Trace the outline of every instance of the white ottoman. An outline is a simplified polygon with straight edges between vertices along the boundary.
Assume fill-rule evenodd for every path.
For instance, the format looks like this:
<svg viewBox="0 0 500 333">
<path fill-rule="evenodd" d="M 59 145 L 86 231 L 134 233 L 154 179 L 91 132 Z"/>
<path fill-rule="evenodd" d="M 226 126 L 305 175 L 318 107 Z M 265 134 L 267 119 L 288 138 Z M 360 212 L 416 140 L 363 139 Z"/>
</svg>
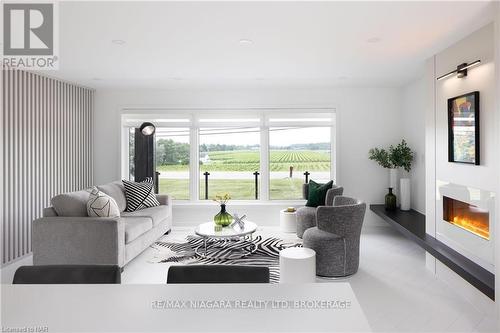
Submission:
<svg viewBox="0 0 500 333">
<path fill-rule="evenodd" d="M 295 248 L 288 248 L 280 251 L 280 283 L 314 283 L 316 280 L 316 254 L 314 250 L 306 248 L 293 247 Z"/>
<path fill-rule="evenodd" d="M 296 217 L 296 211 L 292 212 L 289 212 L 285 209 L 280 211 L 280 228 L 282 232 L 291 233 L 295 233 L 296 231 L 297 220 Z"/>
</svg>

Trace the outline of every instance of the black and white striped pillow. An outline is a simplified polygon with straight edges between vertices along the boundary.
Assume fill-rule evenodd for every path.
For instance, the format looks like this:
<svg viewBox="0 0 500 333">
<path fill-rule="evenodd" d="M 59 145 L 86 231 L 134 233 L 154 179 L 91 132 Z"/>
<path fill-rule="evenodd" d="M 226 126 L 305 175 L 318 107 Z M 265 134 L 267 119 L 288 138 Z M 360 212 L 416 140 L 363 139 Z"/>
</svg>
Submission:
<svg viewBox="0 0 500 333">
<path fill-rule="evenodd" d="M 154 185 L 151 178 L 147 178 L 145 181 L 138 183 L 125 180 L 122 180 L 125 190 L 125 194 L 127 205 L 125 211 L 131 212 L 151 207 L 159 206 L 160 204 L 155 195 L 153 189 Z"/>
</svg>

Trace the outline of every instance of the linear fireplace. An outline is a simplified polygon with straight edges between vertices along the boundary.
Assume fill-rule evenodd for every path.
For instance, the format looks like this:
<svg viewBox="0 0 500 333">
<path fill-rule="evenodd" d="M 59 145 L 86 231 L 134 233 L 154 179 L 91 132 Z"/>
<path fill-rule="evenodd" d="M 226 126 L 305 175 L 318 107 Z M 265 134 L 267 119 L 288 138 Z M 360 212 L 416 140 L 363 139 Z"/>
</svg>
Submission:
<svg viewBox="0 0 500 333">
<path fill-rule="evenodd" d="M 436 239 L 442 242 L 481 266 L 491 272 L 494 271 L 494 241 L 495 236 L 494 232 L 495 214 L 495 193 L 491 191 L 471 187 L 437 180 L 438 193 L 436 207 Z"/>
<path fill-rule="evenodd" d="M 452 224 L 485 239 L 489 240 L 490 236 L 489 227 L 489 212 L 474 205 L 451 198 L 443 196 L 443 219 Z"/>
</svg>

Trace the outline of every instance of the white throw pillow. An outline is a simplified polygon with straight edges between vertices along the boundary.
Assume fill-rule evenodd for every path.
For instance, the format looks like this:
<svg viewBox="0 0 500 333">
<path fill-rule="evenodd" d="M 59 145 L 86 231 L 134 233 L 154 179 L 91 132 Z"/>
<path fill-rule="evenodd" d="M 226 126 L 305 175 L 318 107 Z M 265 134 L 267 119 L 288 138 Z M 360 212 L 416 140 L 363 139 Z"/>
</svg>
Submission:
<svg viewBox="0 0 500 333">
<path fill-rule="evenodd" d="M 89 198 L 87 204 L 87 210 L 88 216 L 93 217 L 120 217 L 120 211 L 116 202 L 114 199 L 103 192 L 98 190 L 97 187 L 93 187 L 90 193 Z"/>
</svg>

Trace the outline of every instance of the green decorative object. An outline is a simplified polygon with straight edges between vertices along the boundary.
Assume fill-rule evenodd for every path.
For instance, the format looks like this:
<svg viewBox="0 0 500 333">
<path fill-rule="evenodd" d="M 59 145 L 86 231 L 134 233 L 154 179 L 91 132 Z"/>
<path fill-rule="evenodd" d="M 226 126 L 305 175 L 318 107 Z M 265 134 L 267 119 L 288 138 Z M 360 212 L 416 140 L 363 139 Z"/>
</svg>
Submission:
<svg viewBox="0 0 500 333">
<path fill-rule="evenodd" d="M 327 191 L 333 187 L 333 181 L 329 181 L 328 183 L 324 184 L 317 183 L 310 179 L 308 189 L 308 199 L 305 206 L 310 207 L 316 207 L 320 206 L 325 205 L 325 202 Z"/>
<path fill-rule="evenodd" d="M 392 169 L 393 168 L 402 168 L 408 172 L 411 170 L 414 154 L 411 149 L 407 144 L 404 138 L 400 143 L 395 146 L 391 145 L 387 150 L 383 148 L 373 148 L 369 150 L 369 159 L 375 161 L 384 168 Z"/>
<path fill-rule="evenodd" d="M 214 217 L 214 223 L 223 227 L 225 227 L 231 224 L 233 220 L 233 218 L 226 210 L 226 206 L 225 204 L 221 204 L 220 207 L 221 207 L 221 211 L 216 215 Z"/>
<path fill-rule="evenodd" d="M 214 197 L 213 201 L 214 201 L 220 204 L 221 209 L 219 213 L 218 214 L 214 216 L 214 223 L 219 226 L 224 227 L 228 226 L 233 222 L 233 218 L 226 210 L 226 204 L 231 198 L 229 194 L 230 193 L 224 193 L 222 194 L 218 194 Z"/>
<path fill-rule="evenodd" d="M 389 193 L 385 195 L 385 209 L 389 211 L 395 211 L 397 207 L 397 200 L 396 196 L 392 193 L 393 189 L 391 187 L 387 189 L 389 189 Z"/>
</svg>

